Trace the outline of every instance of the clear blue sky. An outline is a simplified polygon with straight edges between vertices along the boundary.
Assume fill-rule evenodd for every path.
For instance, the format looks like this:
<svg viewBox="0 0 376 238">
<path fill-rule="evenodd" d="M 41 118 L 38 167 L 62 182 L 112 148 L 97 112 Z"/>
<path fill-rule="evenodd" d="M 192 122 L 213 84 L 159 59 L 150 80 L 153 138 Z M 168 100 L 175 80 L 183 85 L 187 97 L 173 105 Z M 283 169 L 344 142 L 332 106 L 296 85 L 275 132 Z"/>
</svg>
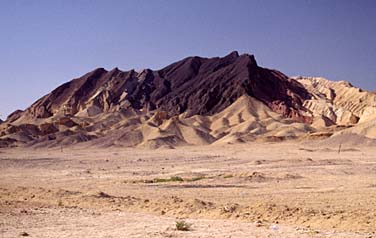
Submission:
<svg viewBox="0 0 376 238">
<path fill-rule="evenodd" d="M 376 89 L 376 1 L 372 0 L 277 0 L 273 1 L 263 0 L 258 1 L 246 0 L 159 0 L 111 1 L 77 0 L 73 1 L 35 0 L 2 0 L 0 7 L 0 113 L 3 118 L 16 109 L 24 109 L 37 99 L 68 80 L 81 75 L 97 67 L 113 68 L 118 67 L 123 70 L 146 68 L 158 69 L 168 64 L 190 55 L 211 56 L 223 56 L 235 49 L 242 53 L 251 53 L 255 55 L 259 65 L 280 70 L 288 75 L 323 76 L 333 80 L 347 80 L 359 87 L 372 90 Z"/>
</svg>

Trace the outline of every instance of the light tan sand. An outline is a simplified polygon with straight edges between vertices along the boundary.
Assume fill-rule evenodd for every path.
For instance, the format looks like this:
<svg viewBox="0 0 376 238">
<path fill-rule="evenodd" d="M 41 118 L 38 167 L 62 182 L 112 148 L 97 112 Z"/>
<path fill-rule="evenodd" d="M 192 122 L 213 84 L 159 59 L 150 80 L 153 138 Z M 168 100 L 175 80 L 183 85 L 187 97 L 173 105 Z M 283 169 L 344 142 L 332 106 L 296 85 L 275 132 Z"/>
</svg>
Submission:
<svg viewBox="0 0 376 238">
<path fill-rule="evenodd" d="M 340 154 L 337 147 L 325 147 L 315 148 L 291 142 L 287 143 L 253 143 L 223 146 L 180 147 L 176 149 L 162 149 L 154 150 L 122 148 L 114 149 L 72 149 L 39 151 L 16 149 L 0 151 L 0 237 L 17 237 L 24 231 L 32 237 L 374 237 L 376 233 L 376 149 L 371 147 L 357 148 L 343 146 Z M 175 222 L 181 219 L 193 224 L 191 232 L 175 231 Z M 170 177 L 179 177 L 185 181 L 179 181 Z"/>
<path fill-rule="evenodd" d="M 322 232 L 320 233 L 311 229 L 297 228 L 282 225 L 258 226 L 256 224 L 230 220 L 187 219 L 185 221 L 191 224 L 191 231 L 177 231 L 174 226 L 177 219 L 141 213 L 133 213 L 114 211 L 100 213 L 96 210 L 63 208 L 53 209 L 46 208 L 37 210 L 26 210 L 22 213 L 15 216 L 9 215 L 5 217 L 4 222 L 1 228 L 2 237 L 6 238 L 16 237 L 26 231 L 32 237 L 78 237 L 82 238 L 103 237 L 137 237 L 141 238 L 150 237 L 212 237 L 218 238 L 241 237 L 257 238 L 258 237 L 299 237 L 303 238 L 322 237 L 336 237 L 337 234 L 343 237 L 354 238 L 363 236 L 352 233 Z"/>
</svg>

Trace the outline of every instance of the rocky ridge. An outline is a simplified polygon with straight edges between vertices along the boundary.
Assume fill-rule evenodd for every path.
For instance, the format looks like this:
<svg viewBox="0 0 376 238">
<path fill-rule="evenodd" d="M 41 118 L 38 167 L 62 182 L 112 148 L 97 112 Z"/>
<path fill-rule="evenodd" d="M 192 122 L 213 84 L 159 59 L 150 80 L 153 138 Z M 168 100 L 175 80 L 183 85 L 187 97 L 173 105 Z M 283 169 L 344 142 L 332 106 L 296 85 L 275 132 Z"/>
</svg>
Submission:
<svg viewBox="0 0 376 238">
<path fill-rule="evenodd" d="M 367 122 L 376 113 L 376 94 L 363 91 L 345 82 L 334 82 L 321 78 L 289 77 L 278 71 L 260 67 L 252 55 L 233 52 L 224 57 L 207 58 L 199 57 L 189 57 L 158 70 L 145 69 L 138 72 L 134 70 L 122 71 L 117 68 L 110 71 L 99 68 L 60 86 L 34 103 L 24 111 L 18 110 L 8 116 L 7 120 L 0 125 L 0 146 L 18 146 L 22 145 L 40 147 L 63 145 L 84 144 L 90 146 L 108 146 L 113 145 L 126 146 L 173 147 L 179 145 L 193 145 L 241 142 L 258 140 L 277 141 L 288 139 L 304 138 L 313 133 L 327 132 L 329 128 L 342 126 L 344 128 Z"/>
</svg>

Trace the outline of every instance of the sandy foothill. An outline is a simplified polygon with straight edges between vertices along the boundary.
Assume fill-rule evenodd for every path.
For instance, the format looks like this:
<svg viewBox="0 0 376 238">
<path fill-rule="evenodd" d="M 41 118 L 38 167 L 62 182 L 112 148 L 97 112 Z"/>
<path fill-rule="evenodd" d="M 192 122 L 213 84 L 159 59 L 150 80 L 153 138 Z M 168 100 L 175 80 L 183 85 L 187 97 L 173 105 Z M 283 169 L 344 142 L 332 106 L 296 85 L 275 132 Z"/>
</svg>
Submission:
<svg viewBox="0 0 376 238">
<path fill-rule="evenodd" d="M 306 143 L 293 142 L 265 143 L 260 142 L 230 145 L 178 147 L 174 149 L 162 148 L 155 150 L 140 148 L 66 148 L 37 150 L 17 148 L 0 150 L 0 237 L 19 237 L 23 236 L 38 237 L 261 237 L 376 237 L 376 149 L 372 147 L 358 147 L 342 146 L 339 154 L 337 146 L 313 146 Z M 182 220 L 192 224 L 190 231 L 177 231 L 174 222 Z"/>
</svg>

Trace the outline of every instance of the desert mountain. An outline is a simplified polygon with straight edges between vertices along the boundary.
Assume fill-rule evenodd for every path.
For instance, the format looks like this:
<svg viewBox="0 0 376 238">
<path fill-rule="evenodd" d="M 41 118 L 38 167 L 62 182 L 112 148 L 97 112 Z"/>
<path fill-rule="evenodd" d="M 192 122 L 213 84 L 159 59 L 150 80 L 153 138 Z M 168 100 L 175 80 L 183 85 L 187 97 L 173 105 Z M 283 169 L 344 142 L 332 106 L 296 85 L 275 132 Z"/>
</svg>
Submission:
<svg viewBox="0 0 376 238">
<path fill-rule="evenodd" d="M 313 113 L 314 116 L 323 116 L 330 120 L 330 123 L 334 124 L 345 125 L 350 123 L 353 124 L 366 121 L 372 118 L 376 112 L 376 94 L 364 91 L 351 85 L 350 83 L 343 81 L 336 82 L 327 80 L 323 78 L 318 78 L 296 77 L 295 79 L 303 85 L 310 93 L 313 97 L 311 99 L 304 102 L 304 107 Z"/>
<path fill-rule="evenodd" d="M 193 145 L 230 143 L 254 140 L 277 140 L 299 138 L 322 131 L 327 131 L 328 127 L 349 126 L 367 122 L 374 115 L 376 98 L 374 94 L 360 90 L 344 82 L 333 82 L 320 78 L 290 78 L 278 71 L 259 67 L 253 55 L 232 52 L 228 56 L 211 58 L 189 57 L 158 70 L 145 69 L 139 72 L 132 70 L 124 72 L 116 68 L 110 71 L 100 68 L 67 82 L 41 98 L 24 111 L 18 110 L 8 116 L 7 120 L 0 125 L 0 146 L 9 146 L 22 145 L 39 147 L 77 144 L 104 146 L 118 145 L 123 146 L 146 146 L 154 148 L 162 146 Z"/>
<path fill-rule="evenodd" d="M 20 118 L 28 120 L 53 117 L 58 115 L 85 116 L 93 116 L 103 113 L 109 113 L 131 108 L 138 110 L 159 110 L 168 112 L 169 116 L 174 116 L 184 113 L 188 116 L 197 115 L 212 115 L 221 111 L 244 95 L 249 95 L 263 102 L 273 110 L 285 116 L 302 121 L 309 121 L 309 118 L 305 118 L 305 110 L 302 106 L 302 101 L 311 97 L 301 84 L 277 71 L 262 68 L 258 66 L 253 56 L 246 54 L 239 56 L 237 52 L 233 52 L 222 58 L 213 58 L 189 57 L 157 71 L 146 69 L 138 73 L 134 70 L 123 72 L 116 68 L 110 71 L 100 68 L 62 85 L 36 102 L 24 112 L 17 111 L 7 119 L 13 122 Z"/>
</svg>

